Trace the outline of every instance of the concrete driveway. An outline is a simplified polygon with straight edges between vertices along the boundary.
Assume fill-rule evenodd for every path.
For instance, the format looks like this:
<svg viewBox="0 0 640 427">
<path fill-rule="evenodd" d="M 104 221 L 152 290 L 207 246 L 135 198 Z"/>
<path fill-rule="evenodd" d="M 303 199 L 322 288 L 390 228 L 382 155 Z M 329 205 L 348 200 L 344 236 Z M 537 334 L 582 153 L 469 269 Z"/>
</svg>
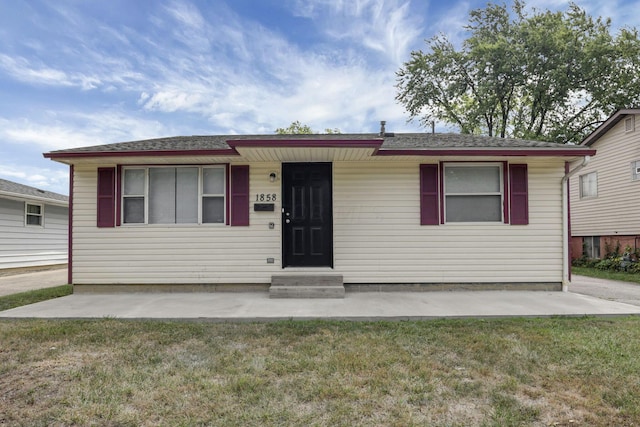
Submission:
<svg viewBox="0 0 640 427">
<path fill-rule="evenodd" d="M 618 281 L 607 280 L 575 275 L 572 278 L 572 282 L 569 288 L 570 292 L 593 296 L 607 300 L 620 302 L 640 306 L 640 284 Z"/>
<path fill-rule="evenodd" d="M 67 284 L 67 267 L 59 268 L 33 272 L 0 276 L 0 296 L 8 295 L 27 291 L 63 285 Z"/>
</svg>

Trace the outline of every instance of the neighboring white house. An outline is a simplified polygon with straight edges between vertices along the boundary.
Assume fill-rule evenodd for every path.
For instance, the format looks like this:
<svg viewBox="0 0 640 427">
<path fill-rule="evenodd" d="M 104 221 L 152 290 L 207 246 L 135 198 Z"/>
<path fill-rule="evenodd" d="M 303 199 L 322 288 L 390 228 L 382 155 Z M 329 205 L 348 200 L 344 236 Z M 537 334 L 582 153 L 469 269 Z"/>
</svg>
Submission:
<svg viewBox="0 0 640 427">
<path fill-rule="evenodd" d="M 603 258 L 608 250 L 613 252 L 617 246 L 622 253 L 628 245 L 633 250 L 640 248 L 640 109 L 624 109 L 616 112 L 582 142 L 581 147 L 597 149 L 598 155 L 571 180 L 571 211 L 572 257 L 577 258 L 584 254 L 591 258 Z"/>
<path fill-rule="evenodd" d="M 71 166 L 73 208 L 72 283 L 87 289 L 206 289 L 267 289 L 275 276 L 341 275 L 347 290 L 386 289 L 432 289 L 465 286 L 478 289 L 559 289 L 568 282 L 568 241 L 565 169 L 568 163 L 596 153 L 590 148 L 541 142 L 450 134 L 381 134 L 187 136 L 128 142 L 48 152 L 44 156 Z"/>
<path fill-rule="evenodd" d="M 6 180 L 0 178 L 0 269 L 62 264 L 67 263 L 68 245 L 68 225 L 69 197 Z"/>
</svg>

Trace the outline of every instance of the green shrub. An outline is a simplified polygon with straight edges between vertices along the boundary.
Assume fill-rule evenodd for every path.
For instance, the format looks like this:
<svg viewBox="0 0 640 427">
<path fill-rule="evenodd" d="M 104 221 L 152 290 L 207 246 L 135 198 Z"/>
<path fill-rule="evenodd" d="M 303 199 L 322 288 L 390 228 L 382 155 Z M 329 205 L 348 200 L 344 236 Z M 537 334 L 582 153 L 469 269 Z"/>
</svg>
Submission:
<svg viewBox="0 0 640 427">
<path fill-rule="evenodd" d="M 633 273 L 640 273 L 640 264 L 638 261 L 637 263 L 637 258 L 631 258 L 635 260 L 633 261 L 624 269 L 626 272 Z"/>
<path fill-rule="evenodd" d="M 621 254 L 621 246 L 620 241 L 616 241 L 616 244 L 614 248 L 611 247 L 611 241 L 607 240 L 605 243 L 605 258 L 612 258 L 619 257 Z"/>
<path fill-rule="evenodd" d="M 602 260 L 596 259 L 592 259 L 585 256 L 582 256 L 582 257 L 575 259 L 572 261 L 572 265 L 576 267 L 580 267 L 595 268 L 595 266 Z"/>
<path fill-rule="evenodd" d="M 621 264 L 622 258 L 620 257 L 612 257 L 606 258 L 601 260 L 595 264 L 595 268 L 600 270 L 611 271 L 619 270 L 621 268 Z"/>
<path fill-rule="evenodd" d="M 627 250 L 622 256 L 618 255 L 611 255 L 602 259 L 593 259 L 583 256 L 572 261 L 572 266 L 579 267 L 594 268 L 603 271 L 625 271 L 631 273 L 640 273 L 640 262 L 638 262 L 638 257 L 636 253 Z"/>
</svg>

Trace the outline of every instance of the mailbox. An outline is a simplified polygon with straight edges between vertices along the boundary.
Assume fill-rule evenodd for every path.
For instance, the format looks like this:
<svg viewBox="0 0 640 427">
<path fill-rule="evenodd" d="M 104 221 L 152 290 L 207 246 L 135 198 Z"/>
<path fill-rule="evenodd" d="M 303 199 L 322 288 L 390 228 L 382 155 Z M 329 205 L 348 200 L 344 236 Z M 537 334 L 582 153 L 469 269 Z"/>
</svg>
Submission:
<svg viewBox="0 0 640 427">
<path fill-rule="evenodd" d="M 254 211 L 257 212 L 272 212 L 276 209 L 274 203 L 255 203 L 254 206 Z"/>
</svg>

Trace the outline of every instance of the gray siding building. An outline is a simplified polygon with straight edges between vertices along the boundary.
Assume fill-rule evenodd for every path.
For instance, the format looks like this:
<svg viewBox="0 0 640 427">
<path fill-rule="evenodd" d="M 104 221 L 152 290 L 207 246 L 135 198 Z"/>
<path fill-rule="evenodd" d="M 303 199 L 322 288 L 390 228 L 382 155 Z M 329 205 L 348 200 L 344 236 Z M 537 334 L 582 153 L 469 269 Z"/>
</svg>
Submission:
<svg viewBox="0 0 640 427">
<path fill-rule="evenodd" d="M 69 202 L 68 196 L 43 190 L 6 180 L 0 179 L 0 269 L 41 266 L 67 263 L 68 247 L 68 224 Z"/>
</svg>

